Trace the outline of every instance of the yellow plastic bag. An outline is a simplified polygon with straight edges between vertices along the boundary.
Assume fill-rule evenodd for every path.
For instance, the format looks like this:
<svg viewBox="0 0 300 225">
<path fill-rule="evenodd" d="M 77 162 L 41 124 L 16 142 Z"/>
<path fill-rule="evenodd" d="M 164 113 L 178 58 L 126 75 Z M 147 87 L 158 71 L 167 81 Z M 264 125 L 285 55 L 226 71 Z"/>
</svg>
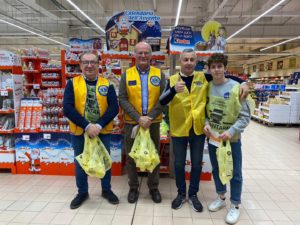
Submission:
<svg viewBox="0 0 300 225">
<path fill-rule="evenodd" d="M 76 159 L 85 172 L 90 176 L 101 178 L 103 178 L 106 172 L 106 171 L 110 169 L 112 164 L 111 158 L 108 152 L 103 144 L 99 138 L 100 137 L 91 138 L 85 133 L 84 135 L 85 141 L 83 153 L 77 156 L 76 155 Z"/>
<path fill-rule="evenodd" d="M 151 138 L 149 129 L 147 129 L 139 128 L 139 130 L 136 137 L 132 148 L 130 153 L 129 154 L 130 157 L 134 159 L 135 162 L 137 167 L 142 171 L 147 171 L 152 172 L 160 162 L 160 159 L 154 144 Z"/>
<path fill-rule="evenodd" d="M 229 140 L 225 142 L 223 141 L 222 141 L 216 152 L 219 169 L 219 177 L 223 185 L 224 185 L 233 178 L 233 162 L 231 148 L 230 142 Z"/>
</svg>

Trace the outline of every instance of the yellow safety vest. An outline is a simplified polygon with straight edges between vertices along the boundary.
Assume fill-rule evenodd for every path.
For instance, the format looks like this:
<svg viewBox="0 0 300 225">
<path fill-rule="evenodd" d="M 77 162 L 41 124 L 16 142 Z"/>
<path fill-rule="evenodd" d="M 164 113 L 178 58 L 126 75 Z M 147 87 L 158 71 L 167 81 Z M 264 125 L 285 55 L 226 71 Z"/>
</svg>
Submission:
<svg viewBox="0 0 300 225">
<path fill-rule="evenodd" d="M 135 109 L 141 116 L 142 114 L 142 94 L 141 81 L 140 76 L 136 67 L 136 66 L 127 69 L 126 72 L 126 87 L 128 95 L 128 99 Z M 150 70 L 148 76 L 148 112 L 150 112 L 155 105 L 159 100 L 160 95 L 161 91 L 160 85 L 161 83 L 161 73 L 160 69 L 150 66 Z M 130 117 L 126 112 L 124 118 L 126 123 L 133 124 L 137 124 L 137 122 Z M 153 122 L 160 122 L 162 119 L 162 115 L 161 113 L 158 117 L 154 118 Z"/>
<path fill-rule="evenodd" d="M 184 92 L 176 94 L 170 103 L 169 106 L 170 128 L 171 136 L 178 137 L 184 137 L 189 136 L 190 129 L 193 127 L 195 134 L 199 135 L 203 134 L 203 130 L 205 122 L 205 110 L 207 94 L 208 83 L 203 72 L 194 72 L 194 77 L 192 83 L 190 93 L 186 87 L 184 88 Z M 180 76 L 178 72 L 177 74 L 170 76 L 170 86 L 171 88 L 176 85 L 176 83 Z"/>
<path fill-rule="evenodd" d="M 74 98 L 75 108 L 80 115 L 84 117 L 86 103 L 87 93 L 87 89 L 85 80 L 83 76 L 84 75 L 82 75 L 74 78 L 73 77 L 73 82 Z M 107 100 L 107 94 L 109 86 L 110 85 L 108 80 L 102 77 L 98 76 L 98 80 L 96 86 L 96 95 L 99 109 L 100 113 L 100 117 L 105 113 L 108 107 Z M 70 128 L 70 132 L 74 135 L 79 135 L 83 134 L 83 129 L 75 124 L 69 120 Z M 112 121 L 104 127 L 101 131 L 102 134 L 106 134 L 111 133 L 111 132 L 113 128 L 113 121 Z"/>
<path fill-rule="evenodd" d="M 209 95 L 209 99 L 207 105 L 207 110 L 206 108 L 208 119 L 209 119 L 209 123 L 212 129 L 220 134 L 229 129 L 236 121 L 239 115 L 241 108 L 240 99 L 239 101 L 240 84 L 235 84 L 229 93 L 227 100 L 223 97 L 217 96 L 213 96 Z M 233 137 L 232 137 L 231 141 L 234 141 L 238 139 L 239 135 L 240 134 L 237 134 Z M 210 93 L 211 83 L 209 83 L 209 92 L 207 93 Z"/>
</svg>

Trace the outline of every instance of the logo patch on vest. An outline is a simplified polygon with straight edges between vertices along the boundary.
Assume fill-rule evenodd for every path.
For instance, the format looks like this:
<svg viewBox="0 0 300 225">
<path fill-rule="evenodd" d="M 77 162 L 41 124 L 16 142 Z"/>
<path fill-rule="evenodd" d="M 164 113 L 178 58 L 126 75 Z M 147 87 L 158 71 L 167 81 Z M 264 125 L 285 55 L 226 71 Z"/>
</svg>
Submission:
<svg viewBox="0 0 300 225">
<path fill-rule="evenodd" d="M 128 81 L 128 85 L 131 86 L 135 86 L 137 84 L 136 80 L 131 80 L 133 81 Z"/>
<path fill-rule="evenodd" d="M 195 86 L 200 87 L 202 86 L 202 82 L 200 81 L 196 81 L 194 82 Z"/>
<path fill-rule="evenodd" d="M 224 94 L 224 99 L 229 99 L 230 95 L 230 94 L 231 93 L 227 92 L 225 93 Z"/>
<path fill-rule="evenodd" d="M 98 89 L 99 94 L 103 96 L 106 96 L 108 92 L 108 87 L 106 86 L 99 86 Z"/>
<path fill-rule="evenodd" d="M 160 80 L 161 80 L 158 76 L 154 76 L 150 78 L 150 81 L 153 86 L 159 86 L 160 84 Z"/>
</svg>

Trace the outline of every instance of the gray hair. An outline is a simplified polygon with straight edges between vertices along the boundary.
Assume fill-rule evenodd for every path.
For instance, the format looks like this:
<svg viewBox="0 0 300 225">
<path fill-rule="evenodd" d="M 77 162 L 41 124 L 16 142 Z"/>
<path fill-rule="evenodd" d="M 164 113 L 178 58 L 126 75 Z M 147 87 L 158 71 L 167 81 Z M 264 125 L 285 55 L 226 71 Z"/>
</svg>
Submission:
<svg viewBox="0 0 300 225">
<path fill-rule="evenodd" d="M 146 44 L 149 48 L 151 54 L 152 52 L 152 48 L 150 44 L 144 41 L 141 41 L 137 43 L 134 48 L 134 52 L 136 53 L 136 46 L 143 43 L 144 44 Z"/>
<path fill-rule="evenodd" d="M 100 60 L 100 58 L 98 54 L 96 52 L 92 51 L 88 51 L 83 53 L 79 56 L 80 63 L 82 59 L 82 58 L 84 55 L 88 55 L 89 54 L 94 55 L 97 60 Z"/>
<path fill-rule="evenodd" d="M 191 48 L 188 48 L 184 49 L 180 55 L 180 59 L 181 59 L 183 54 L 186 53 L 194 53 L 197 59 L 197 57 L 196 52 Z"/>
</svg>

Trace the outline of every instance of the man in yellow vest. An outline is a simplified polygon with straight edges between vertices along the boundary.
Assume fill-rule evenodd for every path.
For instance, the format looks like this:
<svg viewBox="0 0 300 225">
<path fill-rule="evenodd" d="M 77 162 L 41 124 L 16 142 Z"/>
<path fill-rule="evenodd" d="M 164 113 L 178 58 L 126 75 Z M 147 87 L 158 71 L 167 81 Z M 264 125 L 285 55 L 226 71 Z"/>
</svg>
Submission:
<svg viewBox="0 0 300 225">
<path fill-rule="evenodd" d="M 120 105 L 123 109 L 125 113 L 125 125 L 124 129 L 125 137 L 126 164 L 129 181 L 128 183 L 130 188 L 128 195 L 128 203 L 134 203 L 137 201 L 139 184 L 136 165 L 133 159 L 128 154 L 131 150 L 134 140 L 131 136 L 133 128 L 138 125 L 145 129 L 149 128 L 150 130 L 151 137 L 158 151 L 159 150 L 160 140 L 160 123 L 162 119 L 162 112 L 163 108 L 159 102 L 159 97 L 164 89 L 165 81 L 165 77 L 160 70 L 154 67 L 150 66 L 150 62 L 152 55 L 151 46 L 145 42 L 138 42 L 135 47 L 135 53 L 136 65 L 126 70 L 126 72 L 121 77 L 119 97 Z M 154 172 L 148 174 L 148 182 L 149 192 L 153 201 L 157 203 L 161 202 L 161 196 L 158 189 L 159 181 L 159 170 L 160 166 L 159 165 L 152 171 Z"/>
<path fill-rule="evenodd" d="M 72 146 L 74 150 L 75 157 L 83 152 L 84 144 L 84 132 L 86 132 L 90 138 L 98 136 L 101 140 L 108 151 L 110 150 L 110 138 L 113 125 L 112 122 L 114 118 L 118 113 L 118 103 L 115 90 L 112 84 L 110 84 L 108 80 L 98 75 L 99 69 L 99 58 L 97 54 L 91 53 L 85 53 L 80 56 L 80 67 L 82 71 L 82 75 L 76 77 L 68 82 L 65 89 L 63 106 L 65 115 L 69 120 Z M 70 205 L 70 209 L 76 209 L 89 197 L 88 188 L 87 175 L 75 159 L 75 168 L 76 184 L 78 189 L 78 193 L 72 201 Z M 118 197 L 111 191 L 111 170 L 108 170 L 105 175 L 101 180 L 102 192 L 102 196 L 112 204 L 118 204 L 119 202 Z"/>
<path fill-rule="evenodd" d="M 202 169 L 203 149 L 204 148 L 205 136 L 203 130 L 205 123 L 205 111 L 208 86 L 207 80 L 211 80 L 212 77 L 201 72 L 194 71 L 197 60 L 197 56 L 193 49 L 185 49 L 180 56 L 181 71 L 171 76 L 167 83 L 164 91 L 160 98 L 160 102 L 163 106 L 169 104 L 169 112 L 170 130 L 175 161 L 175 170 L 176 184 L 178 191 L 178 195 L 172 202 L 171 208 L 175 209 L 179 209 L 186 200 L 185 166 L 188 143 L 190 147 L 191 168 L 190 183 L 188 193 L 188 199 L 192 209 L 198 212 L 203 212 L 203 207 L 197 196 L 197 192 L 199 191 L 199 181 Z M 247 87 L 243 87 L 244 91 L 247 91 Z M 238 81 L 242 82 L 239 78 Z"/>
</svg>

